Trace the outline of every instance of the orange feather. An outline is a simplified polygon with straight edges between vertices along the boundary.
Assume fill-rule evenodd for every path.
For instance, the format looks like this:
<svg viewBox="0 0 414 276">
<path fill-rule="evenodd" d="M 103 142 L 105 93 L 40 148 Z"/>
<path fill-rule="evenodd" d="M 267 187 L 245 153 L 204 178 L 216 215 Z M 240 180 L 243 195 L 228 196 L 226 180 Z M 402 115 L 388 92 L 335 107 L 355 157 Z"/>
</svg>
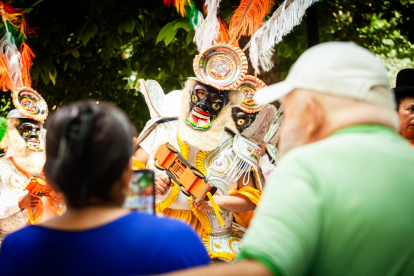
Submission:
<svg viewBox="0 0 414 276">
<path fill-rule="evenodd" d="M 220 22 L 220 27 L 218 36 L 216 40 L 217 43 L 224 43 L 229 44 L 230 41 L 228 29 L 224 23 L 220 18 L 218 18 L 219 24 Z M 232 42 L 233 47 L 234 46 L 239 47 L 238 41 L 236 40 Z"/>
<path fill-rule="evenodd" d="M 10 77 L 8 65 L 6 57 L 4 55 L 0 55 L 0 89 L 4 91 L 5 92 L 10 91 L 14 91 L 14 85 Z"/>
<path fill-rule="evenodd" d="M 20 47 L 21 56 L 22 64 L 22 77 L 23 85 L 29 87 L 31 86 L 31 82 L 30 69 L 33 64 L 32 60 L 35 56 L 33 52 L 30 48 L 26 43 L 22 43 Z"/>
<path fill-rule="evenodd" d="M 229 30 L 231 41 L 239 39 L 242 35 L 249 36 L 253 35 L 255 31 L 259 29 L 263 20 L 265 16 L 269 11 L 269 0 L 242 0 L 239 6 L 234 13 L 230 18 Z"/>
</svg>

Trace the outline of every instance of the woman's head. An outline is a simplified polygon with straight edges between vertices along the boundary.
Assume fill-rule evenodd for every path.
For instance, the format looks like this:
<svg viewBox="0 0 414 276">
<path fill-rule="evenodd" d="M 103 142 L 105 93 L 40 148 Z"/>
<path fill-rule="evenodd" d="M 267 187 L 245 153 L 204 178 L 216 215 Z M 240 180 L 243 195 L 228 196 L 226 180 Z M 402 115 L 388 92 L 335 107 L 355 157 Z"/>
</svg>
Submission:
<svg viewBox="0 0 414 276">
<path fill-rule="evenodd" d="M 48 180 L 62 192 L 69 207 L 80 208 L 90 205 L 101 204 L 122 204 L 123 198 L 121 190 L 129 179 L 131 172 L 130 160 L 133 153 L 132 139 L 135 131 L 130 121 L 122 110 L 108 103 L 103 102 L 97 103 L 90 101 L 84 101 L 63 106 L 50 117 L 46 124 L 47 133 L 46 140 L 46 161 L 44 172 Z"/>
</svg>

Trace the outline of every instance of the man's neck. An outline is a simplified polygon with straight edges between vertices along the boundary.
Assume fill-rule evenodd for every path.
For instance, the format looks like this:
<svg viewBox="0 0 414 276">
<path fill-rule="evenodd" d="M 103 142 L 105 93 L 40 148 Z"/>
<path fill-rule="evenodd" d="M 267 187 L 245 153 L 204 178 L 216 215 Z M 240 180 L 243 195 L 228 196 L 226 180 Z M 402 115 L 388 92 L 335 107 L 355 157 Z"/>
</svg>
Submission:
<svg viewBox="0 0 414 276">
<path fill-rule="evenodd" d="M 397 131 L 399 126 L 399 122 L 397 114 L 393 111 L 373 106 L 371 111 L 360 109 L 352 109 L 335 113 L 329 114 L 327 118 L 327 122 L 324 128 L 321 132 L 322 139 L 327 137 L 331 135 L 337 131 L 346 127 L 357 125 L 368 124 L 373 124 L 380 125 L 388 127 Z"/>
</svg>

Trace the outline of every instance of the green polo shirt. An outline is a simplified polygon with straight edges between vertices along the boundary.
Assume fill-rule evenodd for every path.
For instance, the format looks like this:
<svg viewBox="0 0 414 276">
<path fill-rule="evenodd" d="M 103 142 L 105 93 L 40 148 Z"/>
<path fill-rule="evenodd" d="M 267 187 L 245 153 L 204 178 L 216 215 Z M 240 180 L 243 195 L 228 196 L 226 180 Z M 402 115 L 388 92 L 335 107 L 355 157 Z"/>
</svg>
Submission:
<svg viewBox="0 0 414 276">
<path fill-rule="evenodd" d="M 251 259 L 259 261 L 269 268 L 275 275 L 344 275 L 348 276 L 363 275 L 414 275 L 414 151 L 406 141 L 389 128 L 376 125 L 359 125 L 345 128 L 325 139 L 293 150 L 284 156 L 266 184 L 263 197 L 251 225 L 243 239 L 243 249 L 238 259 Z"/>
</svg>

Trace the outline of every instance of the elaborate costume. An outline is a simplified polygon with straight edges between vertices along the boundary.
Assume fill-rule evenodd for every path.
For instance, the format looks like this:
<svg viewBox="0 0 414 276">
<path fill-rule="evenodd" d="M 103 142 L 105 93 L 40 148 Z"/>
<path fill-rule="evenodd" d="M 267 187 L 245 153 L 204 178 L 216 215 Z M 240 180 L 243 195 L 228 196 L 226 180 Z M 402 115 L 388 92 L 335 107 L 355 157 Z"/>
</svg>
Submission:
<svg viewBox="0 0 414 276">
<path fill-rule="evenodd" d="M 277 110 L 274 106 L 269 104 L 261 105 L 257 105 L 253 99 L 255 92 L 259 89 L 266 87 L 265 83 L 256 77 L 247 74 L 239 88 L 244 95 L 245 99 L 239 106 L 232 108 L 232 117 L 236 124 L 237 128 L 240 133 L 240 139 L 249 139 L 255 146 L 258 150 L 262 146 L 266 146 L 261 151 L 265 150 L 266 154 L 263 156 L 261 166 L 264 177 L 267 178 L 275 167 L 272 164 L 276 163 L 277 155 L 276 142 L 274 137 L 279 127 L 280 123 L 279 117 L 282 109 Z"/>
<path fill-rule="evenodd" d="M 6 234 L 15 231 L 29 223 L 34 224 L 40 220 L 45 210 L 59 214 L 64 210 L 64 206 L 45 182 L 41 174 L 45 160 L 43 121 L 47 118 L 48 112 L 46 103 L 39 93 L 31 88 L 29 68 L 32 64 L 33 53 L 24 41 L 28 27 L 23 13 L 0 2 L 0 9 L 5 29 L 4 36 L 0 42 L 0 79 L 4 92 L 13 91 L 13 103 L 16 108 L 8 113 L 7 120 L 1 117 L 0 128 L 0 147 L 6 152 L 0 159 L 0 242 Z M 39 197 L 48 195 L 47 199 L 41 200 L 34 205 L 29 197 Z M 29 203 L 23 208 L 18 205 L 26 199 Z M 45 209 L 44 201 L 48 203 Z"/>
<path fill-rule="evenodd" d="M 260 145 L 261 141 L 267 142 L 266 148 L 273 149 L 270 155 L 275 161 L 277 155 L 274 146 L 277 141 L 277 132 L 281 118 L 277 119 L 278 113 L 273 106 L 264 106 L 254 111 L 249 123 L 240 129 L 242 136 L 231 118 L 231 106 L 236 106 L 240 103 L 235 100 L 236 92 L 247 75 L 247 61 L 243 51 L 251 45 L 250 58 L 257 73 L 259 65 L 267 71 L 272 67 L 270 60 L 272 53 L 271 48 L 300 21 L 305 9 L 315 1 L 311 1 L 287 0 L 268 21 L 282 21 L 275 28 L 266 23 L 259 27 L 272 6 L 272 1 L 243 1 L 233 15 L 228 28 L 218 16 L 219 1 L 205 1 L 207 15 L 205 19 L 192 0 L 179 0 L 172 2 L 183 16 L 187 14 L 191 25 L 195 31 L 194 39 L 200 52 L 194 60 L 193 67 L 197 78 L 188 80 L 183 92 L 180 115 L 176 118 L 167 117 L 158 112 L 161 117 L 155 117 L 149 122 L 138 140 L 142 149 L 137 152 L 138 157 L 145 153 L 142 158 L 146 162 L 145 166 L 154 170 L 156 175 L 164 174 L 155 168 L 153 158 L 156 150 L 167 141 L 180 152 L 187 160 L 207 176 L 210 183 L 217 187 L 219 196 L 241 197 L 255 204 L 259 202 L 263 181 L 260 170 L 261 149 Z M 240 212 L 232 211 L 222 208 L 225 225 L 221 225 L 213 210 L 202 212 L 189 203 L 187 198 L 177 185 L 168 189 L 164 195 L 156 197 L 156 210 L 168 216 L 175 217 L 188 222 L 200 233 L 212 258 L 230 261 L 238 254 L 240 247 L 240 237 L 252 217 L 253 211 Z M 243 35 L 253 35 L 252 42 L 242 51 L 238 46 L 238 39 Z M 149 102 L 147 94 L 146 99 L 150 110 L 157 107 Z M 257 41 L 256 30 L 265 41 Z M 172 1 L 164 0 L 165 4 L 170 5 Z M 241 119 L 235 114 L 236 123 Z"/>
<path fill-rule="evenodd" d="M 183 91 L 180 114 L 177 119 L 164 117 L 165 112 L 152 111 L 153 119 L 147 123 L 139 140 L 141 148 L 148 154 L 146 167 L 154 170 L 156 175 L 165 174 L 154 166 L 154 156 L 158 148 L 167 141 L 178 150 L 187 160 L 208 177 L 210 183 L 217 188 L 217 196 L 232 196 L 246 198 L 254 204 L 258 203 L 263 183 L 260 174 L 259 162 L 261 155 L 256 143 L 240 136 L 234 123 L 231 119 L 231 105 L 239 104 L 243 99 L 243 94 L 237 90 L 223 90 L 236 88 L 243 80 L 247 65 L 244 56 L 239 49 L 225 44 L 217 45 L 196 57 L 194 61 L 194 68 L 198 77 L 188 80 Z M 180 193 L 179 185 L 175 185 L 162 196 L 156 195 L 156 211 L 189 222 L 200 234 L 212 258 L 216 258 L 227 261 L 233 260 L 239 252 L 240 246 L 240 239 L 249 223 L 254 211 L 235 212 L 222 208 L 221 216 L 225 222 L 222 226 L 213 210 L 202 212 L 189 203 L 190 199 L 184 193 Z M 159 88 L 152 91 L 146 83 L 141 81 L 141 90 L 144 94 L 150 109 L 161 108 L 161 104 L 148 103 L 150 101 L 164 98 L 149 95 L 159 93 Z"/>
</svg>

